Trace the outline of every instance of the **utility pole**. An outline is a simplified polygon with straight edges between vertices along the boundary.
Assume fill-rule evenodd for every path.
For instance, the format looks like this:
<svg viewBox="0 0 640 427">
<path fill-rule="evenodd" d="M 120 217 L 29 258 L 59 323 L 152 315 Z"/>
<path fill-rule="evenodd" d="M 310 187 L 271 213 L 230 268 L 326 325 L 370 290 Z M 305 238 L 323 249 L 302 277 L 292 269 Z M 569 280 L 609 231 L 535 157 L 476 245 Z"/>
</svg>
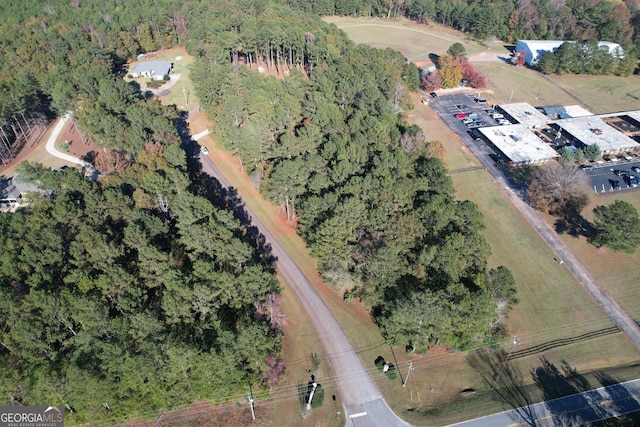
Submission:
<svg viewBox="0 0 640 427">
<path fill-rule="evenodd" d="M 410 374 L 413 369 L 413 361 L 410 361 L 410 363 L 406 378 L 405 379 L 403 382 L 403 387 L 405 387 L 408 380 Z"/>
<path fill-rule="evenodd" d="M 250 386 L 250 392 L 247 396 L 251 411 L 253 421 L 255 421 L 254 402 L 254 398 L 253 400 L 251 385 Z"/>
<path fill-rule="evenodd" d="M 184 86 L 182 89 L 182 91 L 184 96 L 185 102 L 185 108 L 188 108 L 188 92 Z"/>
</svg>

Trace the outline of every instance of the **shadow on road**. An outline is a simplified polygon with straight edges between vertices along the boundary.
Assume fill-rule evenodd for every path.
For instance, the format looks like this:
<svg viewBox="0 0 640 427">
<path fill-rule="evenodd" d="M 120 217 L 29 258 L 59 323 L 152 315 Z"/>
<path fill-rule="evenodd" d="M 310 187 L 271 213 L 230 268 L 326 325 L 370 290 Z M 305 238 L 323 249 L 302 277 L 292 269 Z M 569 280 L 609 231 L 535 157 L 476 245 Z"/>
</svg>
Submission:
<svg viewBox="0 0 640 427">
<path fill-rule="evenodd" d="M 278 260 L 272 253 L 272 248 L 258 228 L 252 224 L 252 219 L 246 210 L 246 206 L 235 188 L 223 186 L 218 179 L 203 173 L 200 158 L 199 146 L 190 136 L 186 114 L 180 118 L 177 128 L 184 148 L 187 154 L 187 163 L 189 172 L 192 176 L 195 188 L 194 193 L 209 200 L 216 207 L 231 211 L 245 228 L 245 236 L 249 242 L 258 252 L 268 264 L 273 264 Z"/>
</svg>

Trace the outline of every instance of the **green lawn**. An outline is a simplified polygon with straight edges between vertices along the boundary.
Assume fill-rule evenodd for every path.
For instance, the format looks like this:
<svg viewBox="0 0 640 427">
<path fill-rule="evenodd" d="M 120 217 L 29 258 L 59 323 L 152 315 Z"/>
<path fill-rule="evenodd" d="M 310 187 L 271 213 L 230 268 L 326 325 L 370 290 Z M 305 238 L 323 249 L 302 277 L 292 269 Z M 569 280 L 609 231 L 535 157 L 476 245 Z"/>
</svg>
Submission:
<svg viewBox="0 0 640 427">
<path fill-rule="evenodd" d="M 385 20 L 362 18 L 336 17 L 325 17 L 326 21 L 334 24 L 345 31 L 356 44 L 360 43 L 382 48 L 390 47 L 401 52 L 407 58 L 413 62 L 429 61 L 429 54 L 443 55 L 454 42 L 461 42 L 469 55 L 487 50 L 487 47 L 481 45 L 476 42 L 465 40 L 461 33 L 452 30 L 442 31 L 441 27 L 435 26 L 419 25 L 405 19 Z"/>
</svg>

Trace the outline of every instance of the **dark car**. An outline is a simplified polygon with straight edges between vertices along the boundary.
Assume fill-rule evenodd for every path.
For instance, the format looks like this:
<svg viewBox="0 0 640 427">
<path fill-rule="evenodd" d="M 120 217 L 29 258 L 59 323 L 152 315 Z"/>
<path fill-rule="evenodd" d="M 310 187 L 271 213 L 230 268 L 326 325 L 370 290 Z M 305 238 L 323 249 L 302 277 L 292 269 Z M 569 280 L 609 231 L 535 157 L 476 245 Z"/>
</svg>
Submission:
<svg viewBox="0 0 640 427">
<path fill-rule="evenodd" d="M 497 154 L 489 154 L 489 156 L 494 162 L 498 164 L 502 164 L 505 163 L 505 159 L 501 156 Z"/>
<path fill-rule="evenodd" d="M 438 94 L 435 92 L 431 92 L 430 95 L 433 98 L 438 98 Z"/>
<path fill-rule="evenodd" d="M 612 189 L 616 190 L 620 190 L 621 188 L 620 181 L 618 180 L 610 180 L 611 185 Z"/>
<path fill-rule="evenodd" d="M 469 107 L 467 105 L 461 104 L 456 105 L 456 106 L 459 110 L 463 112 L 468 111 L 469 111 Z"/>
</svg>

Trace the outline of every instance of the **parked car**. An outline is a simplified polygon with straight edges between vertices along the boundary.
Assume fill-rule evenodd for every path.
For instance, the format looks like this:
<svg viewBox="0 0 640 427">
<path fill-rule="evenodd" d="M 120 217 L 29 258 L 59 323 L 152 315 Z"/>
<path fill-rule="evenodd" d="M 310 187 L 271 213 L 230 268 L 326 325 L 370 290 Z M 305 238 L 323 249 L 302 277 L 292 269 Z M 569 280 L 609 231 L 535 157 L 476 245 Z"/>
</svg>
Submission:
<svg viewBox="0 0 640 427">
<path fill-rule="evenodd" d="M 486 101 L 488 101 L 484 98 L 476 98 L 475 101 L 480 104 L 486 104 Z"/>
<path fill-rule="evenodd" d="M 593 170 L 593 165 L 587 164 L 585 165 L 581 165 L 580 168 L 586 170 L 586 171 L 590 171 Z"/>
<path fill-rule="evenodd" d="M 438 94 L 435 92 L 431 92 L 430 95 L 433 98 L 438 98 Z"/>
<path fill-rule="evenodd" d="M 466 124 L 470 124 L 473 123 L 473 119 L 472 119 L 468 117 L 462 120 L 462 123 Z"/>
<path fill-rule="evenodd" d="M 632 175 L 625 177 L 627 180 L 627 184 L 631 187 L 637 187 L 640 183 L 640 179 L 638 176 Z"/>
<path fill-rule="evenodd" d="M 463 112 L 459 112 L 461 113 L 457 113 L 453 116 L 459 119 L 463 119 L 468 117 L 468 114 Z"/>
<path fill-rule="evenodd" d="M 622 176 L 629 175 L 629 171 L 627 170 L 614 170 L 614 174 L 618 176 Z"/>
<path fill-rule="evenodd" d="M 492 118 L 497 120 L 498 119 L 504 119 L 504 116 L 502 114 L 494 112 L 491 116 Z"/>
<path fill-rule="evenodd" d="M 476 118 L 478 117 L 478 113 L 474 112 L 470 112 L 468 116 L 471 118 Z"/>
<path fill-rule="evenodd" d="M 610 180 L 610 181 L 612 188 L 612 189 L 617 190 L 621 189 L 620 181 L 618 180 Z"/>
<path fill-rule="evenodd" d="M 201 146 L 200 150 L 204 155 L 208 155 L 209 153 L 208 149 L 206 148 L 208 147 L 202 146 Z"/>
<path fill-rule="evenodd" d="M 468 111 L 469 111 L 469 107 L 467 105 L 461 104 L 456 105 L 456 106 L 459 110 L 463 112 Z"/>
<path fill-rule="evenodd" d="M 635 166 L 631 168 L 633 172 L 638 173 L 640 174 L 640 167 L 636 166 Z"/>
</svg>

